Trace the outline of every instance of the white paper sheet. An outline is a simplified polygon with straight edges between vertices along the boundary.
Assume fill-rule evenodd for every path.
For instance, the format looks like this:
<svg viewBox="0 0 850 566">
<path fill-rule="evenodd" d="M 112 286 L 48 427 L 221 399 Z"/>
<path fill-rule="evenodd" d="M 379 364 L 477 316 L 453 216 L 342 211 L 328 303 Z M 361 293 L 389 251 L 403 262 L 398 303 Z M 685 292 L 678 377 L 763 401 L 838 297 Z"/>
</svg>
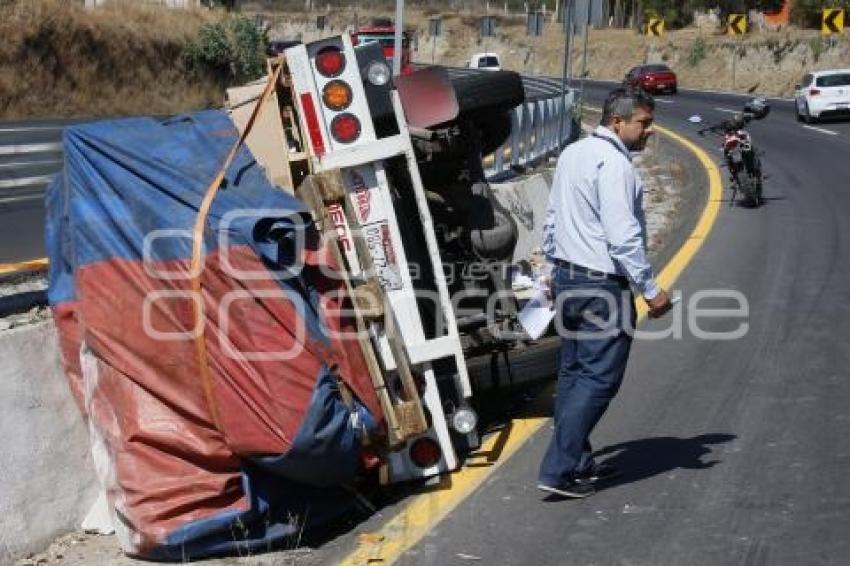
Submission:
<svg viewBox="0 0 850 566">
<path fill-rule="evenodd" d="M 555 314 L 552 303 L 548 298 L 543 290 L 538 289 L 532 297 L 519 313 L 518 317 L 519 321 L 531 339 L 535 340 L 542 336 L 548 327 Z"/>
</svg>

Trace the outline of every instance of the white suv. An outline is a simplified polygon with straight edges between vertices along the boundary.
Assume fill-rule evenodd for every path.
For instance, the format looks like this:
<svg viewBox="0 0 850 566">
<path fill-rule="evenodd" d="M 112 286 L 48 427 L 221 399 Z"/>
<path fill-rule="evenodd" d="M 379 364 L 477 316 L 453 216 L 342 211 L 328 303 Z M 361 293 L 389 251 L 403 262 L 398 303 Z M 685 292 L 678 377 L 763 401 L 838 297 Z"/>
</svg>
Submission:
<svg viewBox="0 0 850 566">
<path fill-rule="evenodd" d="M 501 70 L 501 62 L 498 54 L 491 52 L 487 53 L 476 53 L 471 56 L 470 61 L 465 65 L 468 67 L 482 70 L 493 71 L 497 71 Z"/>
<path fill-rule="evenodd" d="M 798 120 L 810 123 L 822 118 L 833 116 L 850 116 L 850 69 L 834 69 L 807 73 L 795 88 L 796 115 Z"/>
</svg>

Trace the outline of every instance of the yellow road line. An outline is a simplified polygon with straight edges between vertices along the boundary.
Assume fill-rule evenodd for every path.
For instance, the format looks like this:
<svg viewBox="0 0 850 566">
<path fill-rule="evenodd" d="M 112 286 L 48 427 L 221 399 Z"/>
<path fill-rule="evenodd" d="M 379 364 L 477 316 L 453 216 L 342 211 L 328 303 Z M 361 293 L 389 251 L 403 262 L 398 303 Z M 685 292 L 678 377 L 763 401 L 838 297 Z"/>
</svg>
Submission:
<svg viewBox="0 0 850 566">
<path fill-rule="evenodd" d="M 42 271 L 46 269 L 48 264 L 47 258 L 37 259 L 14 263 L 0 263 L 0 275 L 5 275 L 18 272 L 23 272 Z"/>
<path fill-rule="evenodd" d="M 345 566 L 391 564 L 419 541 L 517 451 L 549 418 L 535 417 L 512 419 L 503 431 L 486 439 L 481 448 L 472 455 L 463 468 L 443 478 L 439 485 L 415 496 L 393 517 L 382 526 L 378 532 L 361 535 L 358 547 L 340 562 Z M 709 180 L 709 194 L 707 203 L 696 226 L 685 243 L 663 269 L 657 279 L 659 284 L 668 290 L 693 258 L 707 237 L 719 213 L 722 185 L 719 171 L 708 155 L 696 145 L 664 128 L 655 126 L 657 131 L 679 143 L 696 155 L 707 172 Z M 645 317 L 647 310 L 644 301 L 638 300 L 640 318 Z M 495 456 L 493 450 L 500 447 Z"/>
<path fill-rule="evenodd" d="M 656 279 L 661 288 L 670 289 L 685 268 L 691 261 L 703 244 L 712 228 L 720 209 L 720 203 L 722 196 L 722 182 L 719 170 L 713 161 L 702 149 L 683 137 L 665 128 L 655 125 L 655 130 L 679 143 L 694 154 L 706 170 L 709 178 L 709 193 L 706 205 L 697 224 L 683 245 L 665 266 Z M 638 316 L 643 317 L 649 310 L 644 301 L 638 300 Z"/>
</svg>

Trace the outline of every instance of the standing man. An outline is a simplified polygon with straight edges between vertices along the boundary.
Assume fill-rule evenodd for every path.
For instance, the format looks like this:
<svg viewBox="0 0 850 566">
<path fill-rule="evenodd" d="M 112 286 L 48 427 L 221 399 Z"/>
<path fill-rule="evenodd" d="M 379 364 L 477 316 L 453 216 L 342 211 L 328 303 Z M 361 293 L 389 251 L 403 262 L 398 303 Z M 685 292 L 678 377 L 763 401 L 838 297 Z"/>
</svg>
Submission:
<svg viewBox="0 0 850 566">
<path fill-rule="evenodd" d="M 605 102 L 600 126 L 588 137 L 568 146 L 559 158 L 554 176 L 544 232 L 544 247 L 548 260 L 554 264 L 551 287 L 558 315 L 556 322 L 561 339 L 560 363 L 554 415 L 554 433 L 540 468 L 538 488 L 550 494 L 579 498 L 594 494 L 594 481 L 616 473 L 611 467 L 594 463 L 589 436 L 620 387 L 629 355 L 636 314 L 630 283 L 635 286 L 649 306 L 651 316 L 662 316 L 671 306 L 668 294 L 658 287 L 647 259 L 645 218 L 642 206 L 642 184 L 632 164 L 631 152 L 643 150 L 651 134 L 655 101 L 642 90 L 617 89 L 611 92 Z"/>
</svg>

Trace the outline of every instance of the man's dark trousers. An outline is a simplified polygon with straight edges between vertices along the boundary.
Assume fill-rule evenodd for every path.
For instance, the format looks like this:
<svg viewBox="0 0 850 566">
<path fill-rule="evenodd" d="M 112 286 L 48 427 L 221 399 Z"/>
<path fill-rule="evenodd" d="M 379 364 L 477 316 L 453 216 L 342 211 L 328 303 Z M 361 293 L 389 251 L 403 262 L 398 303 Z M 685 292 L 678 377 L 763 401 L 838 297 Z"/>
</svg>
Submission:
<svg viewBox="0 0 850 566">
<path fill-rule="evenodd" d="M 589 470 L 593 462 L 589 436 L 620 387 L 628 359 L 636 317 L 633 297 L 627 279 L 591 272 L 565 264 L 559 264 L 554 269 L 552 283 L 552 295 L 559 313 L 561 340 L 560 363 L 554 413 L 554 433 L 541 465 L 539 478 L 541 483 L 553 486 L 562 484 Z"/>
</svg>

